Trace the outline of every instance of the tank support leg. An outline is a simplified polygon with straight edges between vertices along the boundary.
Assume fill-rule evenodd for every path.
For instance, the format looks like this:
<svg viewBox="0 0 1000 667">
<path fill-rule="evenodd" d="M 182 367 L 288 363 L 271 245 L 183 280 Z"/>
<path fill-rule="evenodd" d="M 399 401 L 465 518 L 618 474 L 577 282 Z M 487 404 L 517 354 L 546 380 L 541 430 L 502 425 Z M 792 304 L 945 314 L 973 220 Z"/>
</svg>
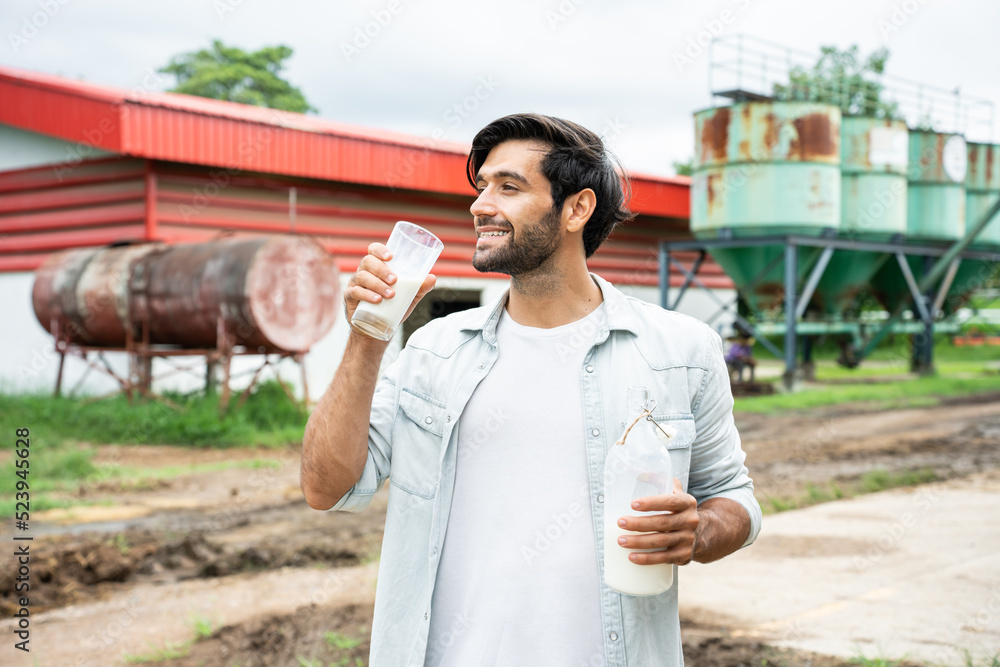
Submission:
<svg viewBox="0 0 1000 667">
<path fill-rule="evenodd" d="M 789 242 L 785 247 L 784 257 L 785 263 L 784 290 L 785 325 L 784 346 L 785 370 L 783 378 L 784 387 L 790 391 L 794 389 L 797 354 L 796 306 L 797 268 L 797 246 Z"/>
<path fill-rule="evenodd" d="M 206 396 L 214 395 L 216 391 L 216 379 L 217 361 L 210 356 L 206 358 L 205 391 Z"/>
<path fill-rule="evenodd" d="M 925 295 L 915 295 L 915 299 L 922 299 L 924 307 L 920 309 L 923 316 L 924 332 L 914 335 L 913 357 L 910 370 L 920 375 L 929 375 L 934 373 L 933 356 L 933 341 L 934 319 L 935 313 L 932 305 L 935 295 L 932 285 Z M 923 268 L 925 275 L 929 274 L 934 264 L 934 258 L 925 256 Z"/>
<path fill-rule="evenodd" d="M 301 353 L 297 353 L 294 358 L 299 364 L 301 371 L 303 394 L 303 405 L 308 410 L 310 404 L 309 389 L 308 390 L 307 375 L 305 361 L 305 355 Z"/>
<path fill-rule="evenodd" d="M 61 386 L 63 374 L 65 358 L 66 354 L 64 350 L 59 350 L 59 364 L 58 366 L 56 383 L 54 393 L 54 397 L 59 397 L 61 393 Z"/>
<path fill-rule="evenodd" d="M 812 356 L 813 340 L 813 336 L 805 334 L 802 338 L 802 355 L 803 359 L 802 368 L 802 376 L 804 380 L 811 381 L 815 380 L 815 367 Z"/>
<path fill-rule="evenodd" d="M 220 413 L 224 412 L 228 407 L 230 396 L 231 354 L 227 351 L 222 358 L 223 376 L 220 401 L 219 405 Z"/>
</svg>

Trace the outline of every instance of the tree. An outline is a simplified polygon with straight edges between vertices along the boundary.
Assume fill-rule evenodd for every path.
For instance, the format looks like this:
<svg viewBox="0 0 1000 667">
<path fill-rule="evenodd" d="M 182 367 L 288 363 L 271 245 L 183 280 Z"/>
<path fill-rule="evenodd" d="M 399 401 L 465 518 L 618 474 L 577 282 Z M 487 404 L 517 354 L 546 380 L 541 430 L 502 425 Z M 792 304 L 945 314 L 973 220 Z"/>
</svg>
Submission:
<svg viewBox="0 0 1000 667">
<path fill-rule="evenodd" d="M 685 161 L 673 161 L 672 164 L 677 176 L 692 176 L 694 168 L 694 158 L 692 157 Z"/>
<path fill-rule="evenodd" d="M 283 45 L 263 48 L 255 52 L 248 53 L 241 49 L 224 45 L 220 40 L 214 40 L 211 48 L 175 56 L 160 72 L 175 75 L 178 85 L 170 91 L 198 96 L 303 113 L 317 110 L 308 103 L 300 90 L 283 79 L 280 75 L 283 68 L 283 62 L 293 54 L 293 49 Z"/>
<path fill-rule="evenodd" d="M 881 80 L 889 53 L 884 47 L 873 52 L 865 60 L 861 59 L 857 44 L 842 51 L 832 46 L 821 46 L 821 56 L 811 70 L 800 66 L 793 67 L 789 74 L 789 84 L 774 84 L 774 96 L 780 100 L 806 100 L 832 104 L 840 107 L 845 115 L 885 118 L 899 118 L 897 104 L 882 100 L 883 87 Z"/>
</svg>

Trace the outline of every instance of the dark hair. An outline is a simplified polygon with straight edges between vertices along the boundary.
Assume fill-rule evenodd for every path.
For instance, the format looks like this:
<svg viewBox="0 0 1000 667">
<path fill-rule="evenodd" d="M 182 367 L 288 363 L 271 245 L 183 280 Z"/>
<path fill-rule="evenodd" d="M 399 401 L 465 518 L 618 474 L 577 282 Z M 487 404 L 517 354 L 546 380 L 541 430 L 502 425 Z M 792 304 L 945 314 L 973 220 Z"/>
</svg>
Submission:
<svg viewBox="0 0 1000 667">
<path fill-rule="evenodd" d="M 475 188 L 477 174 L 493 148 L 509 140 L 537 140 L 551 147 L 541 162 L 541 172 L 550 182 L 554 209 L 560 209 L 568 196 L 589 188 L 596 193 L 596 208 L 582 231 L 586 257 L 590 257 L 607 238 L 616 225 L 632 219 L 635 215 L 625 206 L 631 193 L 630 183 L 623 169 L 618 173 L 619 162 L 605 147 L 600 137 L 589 130 L 573 122 L 545 115 L 528 113 L 511 115 L 495 120 L 478 132 L 473 141 L 467 164 L 467 178 Z"/>
</svg>

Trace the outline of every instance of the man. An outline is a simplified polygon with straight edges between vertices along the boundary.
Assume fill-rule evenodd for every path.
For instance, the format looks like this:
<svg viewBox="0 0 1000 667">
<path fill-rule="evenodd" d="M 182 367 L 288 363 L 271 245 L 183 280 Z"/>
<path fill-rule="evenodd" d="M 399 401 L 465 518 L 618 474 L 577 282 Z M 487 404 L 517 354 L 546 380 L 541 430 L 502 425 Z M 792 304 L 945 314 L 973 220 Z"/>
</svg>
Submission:
<svg viewBox="0 0 1000 667">
<path fill-rule="evenodd" d="M 755 382 L 755 373 L 756 361 L 753 357 L 753 349 L 754 339 L 741 327 L 737 327 L 735 335 L 728 339 L 731 343 L 724 357 L 728 368 L 737 372 L 738 382 L 743 383 L 743 372 L 745 368 L 750 368 L 750 383 Z"/>
<path fill-rule="evenodd" d="M 618 525 L 640 534 L 623 537 L 623 548 L 656 550 L 629 556 L 638 564 L 709 562 L 754 541 L 761 521 L 731 411 L 733 405 L 719 337 L 702 323 L 628 297 L 587 270 L 586 262 L 618 223 L 629 219 L 622 182 L 599 137 L 575 123 L 535 114 L 520 114 L 495 120 L 475 137 L 468 162 L 468 176 L 479 194 L 471 209 L 478 239 L 472 264 L 479 270 L 510 274 L 510 290 L 495 303 L 435 320 L 418 330 L 381 381 L 376 377 L 386 344 L 352 331 L 340 367 L 305 428 L 301 486 L 312 508 L 359 511 L 388 479 L 391 484 L 372 630 L 371 665 L 682 665 L 676 585 L 660 596 L 636 597 L 618 594 L 603 584 L 603 465 L 608 450 L 624 427 L 628 386 L 644 385 L 657 402 L 654 418 L 679 430 L 669 446 L 676 478 L 673 494 L 639 499 L 634 509 L 661 514 L 622 516 Z M 394 297 L 388 251 L 375 242 L 344 293 L 348 318 L 359 302 Z M 413 304 L 433 288 L 436 279 L 429 275 Z"/>
</svg>

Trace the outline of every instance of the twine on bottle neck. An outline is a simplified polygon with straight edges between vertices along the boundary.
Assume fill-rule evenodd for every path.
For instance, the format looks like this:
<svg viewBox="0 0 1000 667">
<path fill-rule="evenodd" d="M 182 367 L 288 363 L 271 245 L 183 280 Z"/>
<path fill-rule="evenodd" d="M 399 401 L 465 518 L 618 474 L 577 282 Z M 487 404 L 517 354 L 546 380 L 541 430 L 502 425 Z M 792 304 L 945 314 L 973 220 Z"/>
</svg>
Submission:
<svg viewBox="0 0 1000 667">
<path fill-rule="evenodd" d="M 624 445 L 627 437 L 630 431 L 638 422 L 644 418 L 653 423 L 668 439 L 668 440 L 672 438 L 652 417 L 652 413 L 650 409 L 644 408 L 643 410 L 633 421 L 627 428 L 619 439 L 615 444 L 618 445 Z"/>
</svg>

